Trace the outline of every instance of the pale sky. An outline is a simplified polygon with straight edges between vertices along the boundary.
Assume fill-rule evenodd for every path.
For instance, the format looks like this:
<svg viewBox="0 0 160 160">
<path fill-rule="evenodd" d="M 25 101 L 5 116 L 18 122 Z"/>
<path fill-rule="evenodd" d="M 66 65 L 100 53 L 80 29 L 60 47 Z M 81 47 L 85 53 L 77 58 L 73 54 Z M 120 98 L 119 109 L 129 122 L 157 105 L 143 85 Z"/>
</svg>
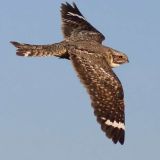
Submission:
<svg viewBox="0 0 160 160">
<path fill-rule="evenodd" d="M 26 58 L 16 56 L 15 48 L 8 42 L 12 40 L 34 44 L 47 44 L 61 41 L 63 37 L 61 33 L 60 4 L 65 1 L 45 0 L 16 0 L 12 1 L 6 0 L 0 3 L 0 35 L 1 42 L 0 49 L 1 53 L 0 64 L 0 95 L 1 99 L 0 104 L 0 160 L 83 160 L 118 160 L 143 160 L 159 159 L 160 141 L 160 83 L 160 53 L 159 49 L 160 43 L 160 1 L 156 0 L 136 0 L 132 1 L 126 0 L 117 1 L 109 0 L 100 0 L 95 2 L 80 0 L 75 1 L 80 10 L 89 22 L 105 35 L 107 39 L 102 43 L 123 52 L 129 56 L 130 63 L 119 67 L 114 70 L 119 77 L 123 85 L 125 93 L 126 113 L 126 139 L 124 145 L 114 144 L 105 135 L 101 130 L 99 125 L 96 121 L 88 94 L 83 86 L 79 81 L 73 68 L 69 61 L 56 58 Z"/>
</svg>

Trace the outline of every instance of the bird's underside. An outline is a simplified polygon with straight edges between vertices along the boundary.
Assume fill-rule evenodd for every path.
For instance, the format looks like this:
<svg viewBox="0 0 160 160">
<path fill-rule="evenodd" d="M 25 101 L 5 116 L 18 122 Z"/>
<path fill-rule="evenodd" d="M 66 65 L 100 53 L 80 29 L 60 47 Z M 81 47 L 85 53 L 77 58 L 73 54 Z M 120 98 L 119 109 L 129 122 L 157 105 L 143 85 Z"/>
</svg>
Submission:
<svg viewBox="0 0 160 160">
<path fill-rule="evenodd" d="M 105 38 L 102 33 L 101 33 L 90 24 L 81 13 L 74 2 L 73 6 L 67 3 L 61 5 L 62 31 L 64 35 L 64 39 L 62 42 L 56 43 L 49 45 L 33 45 L 20 43 L 12 41 L 11 43 L 17 48 L 17 55 L 29 57 L 54 56 L 71 60 L 72 63 L 77 73 L 79 78 L 86 88 L 90 96 L 92 102 L 91 103 L 93 107 L 95 116 L 97 117 L 97 120 L 100 124 L 103 131 L 104 131 L 108 138 L 111 138 L 114 143 L 120 142 L 122 144 L 124 143 L 125 131 L 124 100 L 123 89 L 121 83 L 118 78 L 113 71 L 112 68 L 120 65 L 124 63 L 128 62 L 128 57 L 123 53 L 108 47 L 102 45 L 102 42 Z"/>
</svg>

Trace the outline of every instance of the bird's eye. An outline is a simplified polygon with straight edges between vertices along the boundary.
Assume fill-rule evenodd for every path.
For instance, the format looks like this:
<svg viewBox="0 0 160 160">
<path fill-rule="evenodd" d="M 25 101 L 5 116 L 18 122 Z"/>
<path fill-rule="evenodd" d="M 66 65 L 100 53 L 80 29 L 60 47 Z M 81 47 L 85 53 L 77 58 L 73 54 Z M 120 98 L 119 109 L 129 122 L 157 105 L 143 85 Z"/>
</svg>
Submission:
<svg viewBox="0 0 160 160">
<path fill-rule="evenodd" d="M 123 56 L 119 56 L 119 58 L 123 58 Z"/>
</svg>

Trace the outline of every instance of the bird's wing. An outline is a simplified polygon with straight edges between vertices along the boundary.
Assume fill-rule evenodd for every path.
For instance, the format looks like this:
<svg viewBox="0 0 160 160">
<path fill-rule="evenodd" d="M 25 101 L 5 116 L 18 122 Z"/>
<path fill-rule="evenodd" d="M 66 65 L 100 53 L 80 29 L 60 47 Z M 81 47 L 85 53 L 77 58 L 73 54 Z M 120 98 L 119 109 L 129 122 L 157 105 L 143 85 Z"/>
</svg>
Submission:
<svg viewBox="0 0 160 160">
<path fill-rule="evenodd" d="M 95 40 L 99 42 L 100 44 L 105 39 L 104 35 L 101 33 L 89 23 L 81 13 L 77 7 L 75 3 L 73 3 L 73 6 L 66 2 L 65 4 L 63 3 L 62 2 L 61 9 L 62 25 L 62 30 L 65 38 L 67 38 L 71 36 L 73 32 L 78 31 L 78 32 L 85 31 L 89 32 L 91 34 L 96 34 L 96 36 Z"/>
<path fill-rule="evenodd" d="M 94 114 L 96 115 L 97 119 L 97 120 L 101 125 L 102 130 L 106 133 L 107 137 L 111 138 L 114 143 L 117 143 L 118 141 L 122 144 L 124 143 L 125 131 L 125 125 L 124 104 L 124 100 L 123 89 L 121 83 L 117 77 L 101 55 L 92 53 L 88 53 L 88 52 L 76 49 L 71 49 L 69 52 L 72 63 L 81 81 L 84 85 L 86 87 L 91 99 L 93 108 L 94 108 Z"/>
</svg>

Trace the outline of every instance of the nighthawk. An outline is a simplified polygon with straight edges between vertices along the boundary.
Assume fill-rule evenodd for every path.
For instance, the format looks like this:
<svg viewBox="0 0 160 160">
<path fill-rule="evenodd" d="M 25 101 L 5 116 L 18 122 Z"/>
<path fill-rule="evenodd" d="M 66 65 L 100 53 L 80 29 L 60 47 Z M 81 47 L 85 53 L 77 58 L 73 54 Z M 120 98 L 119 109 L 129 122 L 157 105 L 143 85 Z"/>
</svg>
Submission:
<svg viewBox="0 0 160 160">
<path fill-rule="evenodd" d="M 13 41 L 10 42 L 17 48 L 16 54 L 19 56 L 31 57 L 50 56 L 55 56 L 61 58 L 69 59 L 71 62 L 81 81 L 84 85 L 89 93 L 94 111 L 96 117 L 107 137 L 111 139 L 115 143 L 119 142 L 120 144 L 124 144 L 125 130 L 125 116 L 124 111 L 125 107 L 124 102 L 124 96 L 123 89 L 121 83 L 118 78 L 113 71 L 112 68 L 128 62 L 128 57 L 123 53 L 112 48 L 102 45 L 102 41 L 105 39 L 104 35 L 91 25 L 82 14 L 77 7 L 75 3 L 72 5 L 66 2 L 61 5 L 62 31 L 64 35 L 64 40 L 58 43 L 47 45 L 35 45 L 20 43 Z"/>
</svg>

